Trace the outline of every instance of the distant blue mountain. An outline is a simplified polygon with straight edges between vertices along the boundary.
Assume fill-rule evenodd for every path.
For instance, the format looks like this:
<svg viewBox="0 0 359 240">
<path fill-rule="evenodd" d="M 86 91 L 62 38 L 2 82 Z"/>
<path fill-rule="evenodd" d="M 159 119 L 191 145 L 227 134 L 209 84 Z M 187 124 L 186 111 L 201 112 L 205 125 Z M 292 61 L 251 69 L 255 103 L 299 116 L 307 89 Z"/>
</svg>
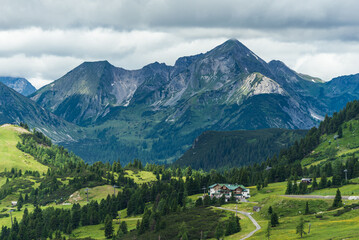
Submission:
<svg viewBox="0 0 359 240">
<path fill-rule="evenodd" d="M 21 94 L 25 96 L 27 96 L 35 92 L 36 90 L 36 89 L 28 80 L 24 78 L 6 77 L 0 77 L 0 82 L 4 83 L 7 86 L 13 89 Z"/>
</svg>

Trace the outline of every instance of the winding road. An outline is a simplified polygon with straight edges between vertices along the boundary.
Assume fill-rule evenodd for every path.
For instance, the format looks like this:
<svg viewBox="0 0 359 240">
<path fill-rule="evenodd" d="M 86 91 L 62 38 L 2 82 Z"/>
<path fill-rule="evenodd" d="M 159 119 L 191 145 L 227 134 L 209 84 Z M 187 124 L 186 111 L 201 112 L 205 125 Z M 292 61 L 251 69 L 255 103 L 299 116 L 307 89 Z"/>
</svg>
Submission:
<svg viewBox="0 0 359 240">
<path fill-rule="evenodd" d="M 241 211 L 237 211 L 237 212 L 246 216 L 251 220 L 254 225 L 255 225 L 256 229 L 251 232 L 246 236 L 242 238 L 241 239 L 241 240 L 248 239 L 250 237 L 256 232 L 261 229 L 261 227 L 256 220 L 252 217 L 250 213 Z M 222 207 L 216 207 L 219 209 L 235 212 L 236 212 L 236 210 L 224 208 Z"/>
</svg>

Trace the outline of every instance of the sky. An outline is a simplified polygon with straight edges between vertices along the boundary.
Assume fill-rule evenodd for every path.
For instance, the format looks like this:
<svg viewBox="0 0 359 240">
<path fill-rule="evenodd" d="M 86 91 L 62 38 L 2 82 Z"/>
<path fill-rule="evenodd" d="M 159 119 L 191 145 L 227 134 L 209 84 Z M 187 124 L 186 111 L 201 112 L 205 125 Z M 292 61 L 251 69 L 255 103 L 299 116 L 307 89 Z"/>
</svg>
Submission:
<svg viewBox="0 0 359 240">
<path fill-rule="evenodd" d="M 229 39 L 236 38 L 268 63 L 272 59 L 283 61 L 287 66 L 299 72 L 318 77 L 326 81 L 338 76 L 359 73 L 359 2 L 355 0 L 330 1 L 324 0 L 249 0 L 113 0 L 0 0 L 0 76 L 25 77 L 37 88 L 61 77 L 84 61 L 107 60 L 115 66 L 130 69 L 138 69 L 157 60 L 172 66 L 179 57 L 206 52 Z"/>
</svg>

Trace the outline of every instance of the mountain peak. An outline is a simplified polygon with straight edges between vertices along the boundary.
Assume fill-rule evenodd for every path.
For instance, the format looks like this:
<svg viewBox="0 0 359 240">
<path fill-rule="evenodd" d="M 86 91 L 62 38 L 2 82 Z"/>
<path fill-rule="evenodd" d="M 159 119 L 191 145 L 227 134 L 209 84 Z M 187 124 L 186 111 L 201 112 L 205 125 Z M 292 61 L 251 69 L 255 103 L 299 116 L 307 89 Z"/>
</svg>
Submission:
<svg viewBox="0 0 359 240">
<path fill-rule="evenodd" d="M 221 53 L 228 52 L 234 52 L 232 51 L 239 53 L 252 53 L 246 46 L 236 39 L 230 39 L 218 46 L 209 52 L 215 51 L 213 52 L 223 52 Z"/>
<path fill-rule="evenodd" d="M 114 66 L 111 64 L 106 60 L 102 60 L 100 61 L 87 61 L 83 62 L 80 66 L 90 66 L 92 67 L 95 66 L 93 67 L 98 66 Z"/>
</svg>

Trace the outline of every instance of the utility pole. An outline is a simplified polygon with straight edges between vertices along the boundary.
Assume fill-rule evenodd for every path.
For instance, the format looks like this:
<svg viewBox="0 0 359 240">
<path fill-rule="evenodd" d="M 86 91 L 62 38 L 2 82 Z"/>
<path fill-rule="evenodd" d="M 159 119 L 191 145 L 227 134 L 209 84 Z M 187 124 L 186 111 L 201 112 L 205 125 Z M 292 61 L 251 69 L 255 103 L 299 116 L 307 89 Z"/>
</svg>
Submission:
<svg viewBox="0 0 359 240">
<path fill-rule="evenodd" d="M 87 196 L 87 202 L 89 202 L 89 199 L 88 194 L 89 188 L 84 189 L 86 190 Z"/>
<path fill-rule="evenodd" d="M 347 180 L 347 174 L 348 170 L 346 169 L 344 170 L 345 176 L 346 182 Z"/>
<path fill-rule="evenodd" d="M 117 185 L 113 185 L 114 191 L 114 196 L 115 194 L 115 188 L 119 188 L 118 187 Z"/>
<path fill-rule="evenodd" d="M 206 186 L 202 187 L 203 191 L 204 191 L 204 195 L 205 195 L 206 187 L 204 187 Z"/>
<path fill-rule="evenodd" d="M 15 210 L 11 209 L 8 211 L 10 212 L 11 220 L 11 226 L 13 226 L 13 223 L 12 212 Z"/>
<path fill-rule="evenodd" d="M 308 235 L 310 233 L 311 223 L 309 223 Z"/>
</svg>

